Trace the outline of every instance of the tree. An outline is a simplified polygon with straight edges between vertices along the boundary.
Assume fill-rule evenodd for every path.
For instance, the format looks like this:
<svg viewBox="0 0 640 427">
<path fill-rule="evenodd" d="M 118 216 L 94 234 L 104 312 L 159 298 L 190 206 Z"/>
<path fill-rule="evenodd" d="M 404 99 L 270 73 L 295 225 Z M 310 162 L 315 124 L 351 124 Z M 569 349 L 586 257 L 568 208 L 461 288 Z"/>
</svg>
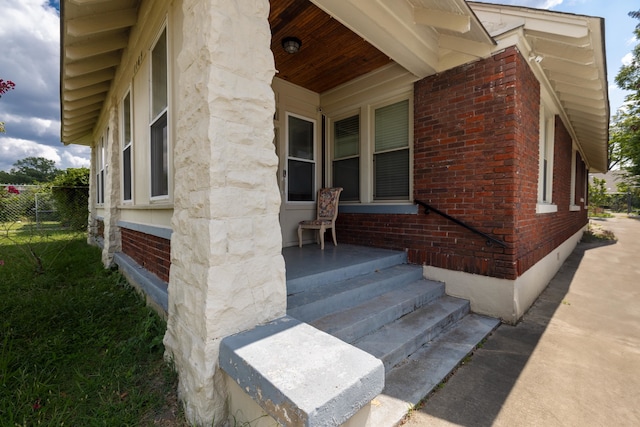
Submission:
<svg viewBox="0 0 640 427">
<path fill-rule="evenodd" d="M 593 179 L 593 184 L 589 183 L 589 205 L 595 207 L 601 208 L 605 206 L 607 202 L 606 181 L 605 179 L 599 179 L 595 177 Z"/>
<path fill-rule="evenodd" d="M 5 81 L 2 79 L 0 79 L 0 98 L 7 92 L 14 89 L 15 87 L 15 83 L 10 80 Z M 0 122 L 0 133 L 4 133 L 5 131 L 4 122 Z"/>
<path fill-rule="evenodd" d="M 13 183 L 23 184 L 44 183 L 52 181 L 61 171 L 55 167 L 55 161 L 40 157 L 27 157 L 27 158 L 19 160 L 14 163 L 10 173 L 13 179 Z"/>
<path fill-rule="evenodd" d="M 617 86 L 630 92 L 625 98 L 625 106 L 615 115 L 610 131 L 610 156 L 613 165 L 619 164 L 638 180 L 640 176 L 640 42 L 632 50 L 632 58 L 629 64 L 623 65 L 615 78 Z M 640 40 L 640 23 L 634 29 L 635 40 Z M 628 13 L 631 17 L 640 20 L 640 10 Z"/>
<path fill-rule="evenodd" d="M 89 186 L 90 171 L 86 168 L 69 168 L 61 173 L 52 181 L 51 194 L 56 202 L 57 210 L 64 224 L 74 230 L 86 230 L 88 222 L 88 202 L 89 194 L 88 190 Z"/>
</svg>

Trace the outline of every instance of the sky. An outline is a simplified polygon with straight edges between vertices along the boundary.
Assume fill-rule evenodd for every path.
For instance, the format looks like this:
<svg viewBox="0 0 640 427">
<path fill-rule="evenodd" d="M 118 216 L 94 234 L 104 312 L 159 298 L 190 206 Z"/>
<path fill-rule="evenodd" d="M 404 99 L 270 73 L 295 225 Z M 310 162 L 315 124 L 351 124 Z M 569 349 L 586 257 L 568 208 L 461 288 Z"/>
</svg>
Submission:
<svg viewBox="0 0 640 427">
<path fill-rule="evenodd" d="M 0 121 L 5 122 L 6 133 L 0 133 L 0 170 L 9 171 L 16 161 L 30 156 L 47 158 L 55 161 L 58 168 L 89 166 L 90 148 L 75 145 L 65 146 L 60 141 L 59 60 L 59 0 L 2 0 L 2 11 L 0 15 L 0 79 L 14 81 L 16 89 L 5 94 L 0 100 Z M 633 41 L 633 30 L 638 21 L 628 17 L 628 12 L 639 7 L 634 1 L 624 0 L 492 0 L 491 3 L 511 4 L 577 14 L 604 17 L 610 104 L 612 115 L 623 103 L 625 94 L 615 86 L 615 77 L 624 61 L 630 59 L 630 52 L 637 41 Z"/>
</svg>

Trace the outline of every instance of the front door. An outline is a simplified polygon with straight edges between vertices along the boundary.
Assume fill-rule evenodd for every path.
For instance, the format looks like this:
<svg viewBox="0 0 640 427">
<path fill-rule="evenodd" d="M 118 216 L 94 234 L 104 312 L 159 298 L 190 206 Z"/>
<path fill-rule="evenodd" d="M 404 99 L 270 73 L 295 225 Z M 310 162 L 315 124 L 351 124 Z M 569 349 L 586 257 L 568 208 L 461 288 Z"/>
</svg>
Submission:
<svg viewBox="0 0 640 427">
<path fill-rule="evenodd" d="M 276 101 L 276 112 L 274 121 L 276 150 L 279 158 L 278 181 L 281 197 L 280 219 L 283 247 L 298 245 L 297 230 L 298 221 L 314 219 L 316 214 L 316 192 L 322 185 L 321 181 L 322 163 L 319 102 L 319 95 L 293 84 L 275 78 L 272 86 L 274 90 Z M 313 233 L 305 231 L 303 244 L 315 241 Z"/>
<path fill-rule="evenodd" d="M 281 151 L 280 159 L 281 169 L 281 177 L 280 184 L 283 201 L 281 211 L 281 222 L 283 238 L 283 246 L 297 245 L 297 225 L 299 221 L 315 218 L 316 198 L 316 193 L 318 186 L 318 161 L 317 124 L 315 119 L 288 112 L 285 117 L 284 138 L 285 149 Z M 312 237 L 310 233 L 304 236 L 306 242 Z"/>
</svg>

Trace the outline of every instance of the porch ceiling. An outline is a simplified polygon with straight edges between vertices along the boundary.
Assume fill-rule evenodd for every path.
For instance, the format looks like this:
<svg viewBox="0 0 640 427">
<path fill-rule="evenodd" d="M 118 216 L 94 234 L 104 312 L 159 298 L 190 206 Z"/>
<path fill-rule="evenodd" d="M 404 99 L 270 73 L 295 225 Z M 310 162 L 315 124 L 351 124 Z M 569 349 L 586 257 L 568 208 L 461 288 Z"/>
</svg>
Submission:
<svg viewBox="0 0 640 427">
<path fill-rule="evenodd" d="M 271 49 L 274 55 L 277 73 L 277 77 L 316 92 L 320 93 L 365 74 L 389 63 L 391 59 L 308 0 L 272 0 L 269 18 L 272 34 Z M 282 40 L 287 37 L 295 37 L 301 40 L 301 48 L 297 53 L 289 54 L 282 48 Z"/>
<path fill-rule="evenodd" d="M 271 0 L 271 9 L 269 19 L 272 30 L 272 49 L 279 77 L 319 93 L 323 92 L 391 62 L 395 61 L 419 78 L 488 54 L 493 41 L 463 0 Z M 131 28 L 136 22 L 140 0 L 61 0 L 61 140 L 66 143 L 91 145 L 93 132 L 128 40 Z M 298 37 L 302 42 L 302 49 L 296 54 L 285 53 L 281 45 L 282 39 L 289 36 Z"/>
<path fill-rule="evenodd" d="M 581 149 L 592 172 L 605 172 L 608 168 L 608 133 L 610 112 L 609 107 L 607 73 L 604 38 L 604 22 L 602 18 L 545 11 L 520 7 L 470 3 L 472 8 L 492 36 L 499 40 L 514 32 L 522 30 L 529 52 L 525 52 L 535 69 L 539 70 L 542 78 L 547 81 L 562 109 L 561 113 L 570 125 L 570 131 Z"/>
<path fill-rule="evenodd" d="M 61 139 L 66 144 L 72 143 L 90 145 L 92 134 L 121 58 L 122 50 L 127 46 L 130 28 L 136 23 L 139 0 L 64 0 L 60 2 L 61 14 L 61 85 L 60 89 L 61 111 Z"/>
</svg>

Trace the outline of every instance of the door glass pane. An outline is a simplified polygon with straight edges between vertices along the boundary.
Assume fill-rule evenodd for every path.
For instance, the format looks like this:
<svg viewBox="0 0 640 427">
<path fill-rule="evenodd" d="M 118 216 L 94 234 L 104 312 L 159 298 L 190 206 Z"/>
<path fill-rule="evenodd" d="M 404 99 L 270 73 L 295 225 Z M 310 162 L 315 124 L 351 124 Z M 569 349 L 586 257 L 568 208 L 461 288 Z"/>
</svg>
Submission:
<svg viewBox="0 0 640 427">
<path fill-rule="evenodd" d="M 409 135 L 409 115 L 409 104 L 408 99 L 394 104 L 383 107 L 375 110 L 375 151 L 378 152 L 404 147 L 408 147 Z"/>
<path fill-rule="evenodd" d="M 346 201 L 359 201 L 359 157 L 333 161 L 333 185 L 337 187 L 342 187 L 341 200 Z"/>
<path fill-rule="evenodd" d="M 359 152 L 359 116 L 358 115 L 341 120 L 336 121 L 334 125 L 334 159 L 357 155 Z M 344 197 L 344 192 L 342 194 Z"/>
<path fill-rule="evenodd" d="M 289 140 L 289 157 L 294 157 L 299 159 L 314 160 L 314 152 L 313 148 L 314 138 L 313 130 L 314 126 L 313 122 L 291 116 L 289 116 L 288 124 Z"/>
<path fill-rule="evenodd" d="M 409 150 L 405 149 L 384 153 L 374 155 L 375 171 L 375 191 L 374 198 L 378 200 L 402 199 L 405 200 L 409 198 Z"/>
<path fill-rule="evenodd" d="M 314 201 L 314 184 L 315 164 L 311 162 L 300 161 L 292 159 L 288 159 L 288 201 Z"/>
</svg>

